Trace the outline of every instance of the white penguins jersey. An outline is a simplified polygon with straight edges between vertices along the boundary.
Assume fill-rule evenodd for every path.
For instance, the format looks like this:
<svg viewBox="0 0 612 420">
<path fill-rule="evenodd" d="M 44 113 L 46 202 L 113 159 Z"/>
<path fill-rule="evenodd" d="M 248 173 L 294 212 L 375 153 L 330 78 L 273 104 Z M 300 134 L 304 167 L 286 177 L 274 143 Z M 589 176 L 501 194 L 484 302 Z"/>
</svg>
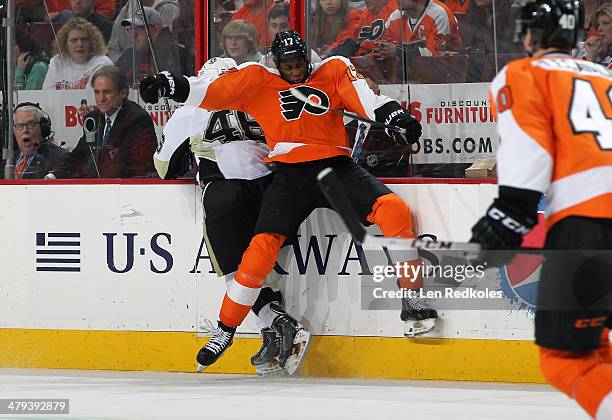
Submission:
<svg viewBox="0 0 612 420">
<path fill-rule="evenodd" d="M 232 110 L 211 111 L 187 105 L 176 110 L 165 126 L 163 131 L 165 140 L 160 144 L 154 156 L 154 164 L 161 179 L 173 179 L 180 175 L 179 171 L 186 153 L 190 151 L 194 154 L 200 168 L 198 178 L 201 183 L 214 179 L 254 179 L 270 174 L 270 169 L 262 162 L 269 152 L 262 129 L 256 121 L 246 113 Z"/>
</svg>

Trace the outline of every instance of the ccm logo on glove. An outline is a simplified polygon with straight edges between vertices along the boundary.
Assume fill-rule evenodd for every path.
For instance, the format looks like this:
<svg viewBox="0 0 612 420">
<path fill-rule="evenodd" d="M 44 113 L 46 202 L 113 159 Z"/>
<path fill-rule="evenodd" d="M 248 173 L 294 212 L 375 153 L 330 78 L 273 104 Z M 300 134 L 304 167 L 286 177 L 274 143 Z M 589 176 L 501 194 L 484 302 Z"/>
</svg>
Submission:
<svg viewBox="0 0 612 420">
<path fill-rule="evenodd" d="M 503 226 L 512 231 L 522 235 L 527 234 L 531 229 L 525 226 L 513 218 L 509 216 L 499 209 L 494 207 L 491 207 L 486 215 L 495 220 L 500 221 Z"/>
</svg>

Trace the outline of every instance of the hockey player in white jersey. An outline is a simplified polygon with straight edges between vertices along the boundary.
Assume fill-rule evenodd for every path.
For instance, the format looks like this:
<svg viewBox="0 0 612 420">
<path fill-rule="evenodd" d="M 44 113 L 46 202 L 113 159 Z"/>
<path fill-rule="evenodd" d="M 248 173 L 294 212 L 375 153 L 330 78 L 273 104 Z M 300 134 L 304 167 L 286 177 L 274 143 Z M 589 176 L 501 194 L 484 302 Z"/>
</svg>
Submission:
<svg viewBox="0 0 612 420">
<path fill-rule="evenodd" d="M 201 108 L 185 106 L 175 112 L 164 128 L 165 141 L 160 146 L 154 156 L 155 166 L 161 178 L 170 179 L 178 177 L 185 158 L 189 152 L 193 153 L 199 168 L 197 178 L 202 189 L 202 201 L 204 212 L 204 237 L 212 265 L 218 275 L 231 279 L 252 236 L 264 192 L 271 180 L 271 171 L 262 161 L 269 153 L 261 127 L 253 118 L 243 112 L 228 110 L 210 112 Z M 264 327 L 262 331 L 263 342 L 259 351 L 250 359 L 259 375 L 277 373 L 284 368 L 291 374 L 295 374 L 305 354 L 310 336 L 297 321 L 287 314 L 281 305 L 281 293 L 276 288 L 273 271 L 268 279 L 270 284 L 262 289 L 253 310 Z M 212 58 L 203 66 L 198 75 L 202 77 L 216 77 L 223 71 L 237 65 L 232 58 Z M 198 371 L 206 368 L 198 358 Z M 219 343 L 220 348 L 225 348 L 228 343 Z M 300 339 L 294 343 L 298 330 Z"/>
</svg>

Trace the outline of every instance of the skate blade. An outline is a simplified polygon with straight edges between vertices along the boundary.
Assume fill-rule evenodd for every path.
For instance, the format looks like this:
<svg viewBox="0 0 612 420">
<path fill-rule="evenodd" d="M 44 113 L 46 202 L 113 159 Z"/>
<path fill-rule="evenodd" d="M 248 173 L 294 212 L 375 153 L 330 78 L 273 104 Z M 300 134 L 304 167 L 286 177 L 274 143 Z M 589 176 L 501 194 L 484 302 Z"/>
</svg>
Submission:
<svg viewBox="0 0 612 420">
<path fill-rule="evenodd" d="M 311 339 L 311 334 L 307 331 L 301 328 L 297 333 L 295 337 L 293 342 L 294 344 L 293 353 L 287 360 L 285 364 L 285 368 L 290 376 L 294 376 L 298 371 L 303 361 L 305 355 L 308 349 Z"/>
<path fill-rule="evenodd" d="M 411 321 L 405 321 L 404 328 L 404 336 L 407 338 L 411 338 L 428 333 L 435 327 L 435 318 L 430 318 L 428 319 L 419 320 Z"/>
<path fill-rule="evenodd" d="M 197 365 L 196 372 L 199 373 L 206 369 L 208 366 L 201 365 L 199 362 Z"/>
<path fill-rule="evenodd" d="M 263 376 L 267 377 L 278 376 L 283 376 L 284 370 L 280 365 L 279 361 L 274 359 L 274 361 L 255 366 L 257 376 Z"/>
</svg>

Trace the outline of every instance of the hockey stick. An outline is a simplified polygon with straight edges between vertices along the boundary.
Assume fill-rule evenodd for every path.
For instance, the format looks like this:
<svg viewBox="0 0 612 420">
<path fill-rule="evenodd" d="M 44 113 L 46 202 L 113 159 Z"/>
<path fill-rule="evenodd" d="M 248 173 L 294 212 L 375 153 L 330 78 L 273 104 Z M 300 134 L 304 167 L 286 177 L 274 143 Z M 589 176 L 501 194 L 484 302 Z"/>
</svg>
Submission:
<svg viewBox="0 0 612 420">
<path fill-rule="evenodd" d="M 365 118 L 353 113 L 347 112 L 337 109 L 330 108 L 326 106 L 322 105 L 311 100 L 296 88 L 290 88 L 289 90 L 296 99 L 316 108 L 324 110 L 328 110 L 342 116 L 371 124 L 371 125 L 397 132 L 405 135 L 406 131 L 404 128 L 389 125 Z"/>
<path fill-rule="evenodd" d="M 367 136 L 368 127 L 363 123 L 359 123 L 357 129 L 357 134 L 351 155 L 351 157 L 354 162 L 358 162 L 366 136 Z"/>
<path fill-rule="evenodd" d="M 317 178 L 320 187 L 323 193 L 331 205 L 345 223 L 349 232 L 357 244 L 389 247 L 390 246 L 408 249 L 451 250 L 476 251 L 480 250 L 480 245 L 475 243 L 456 242 L 446 241 L 434 241 L 419 239 L 418 238 L 412 239 L 389 237 L 379 237 L 368 234 L 351 203 L 342 184 L 332 168 L 326 168 L 319 173 Z"/>
</svg>

